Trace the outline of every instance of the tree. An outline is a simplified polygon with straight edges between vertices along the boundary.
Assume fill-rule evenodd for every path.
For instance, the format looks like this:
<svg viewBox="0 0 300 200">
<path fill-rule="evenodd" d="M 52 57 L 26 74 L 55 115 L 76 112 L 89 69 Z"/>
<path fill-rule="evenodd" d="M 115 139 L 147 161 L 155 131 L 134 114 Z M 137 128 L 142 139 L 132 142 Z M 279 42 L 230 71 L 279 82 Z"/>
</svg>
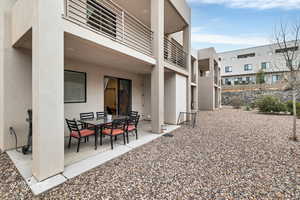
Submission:
<svg viewBox="0 0 300 200">
<path fill-rule="evenodd" d="M 285 78 L 292 93 L 293 111 L 293 134 L 291 140 L 297 141 L 298 140 L 296 132 L 298 127 L 296 127 L 297 123 L 296 102 L 297 91 L 299 88 L 299 78 L 300 64 L 299 59 L 300 59 L 299 55 L 300 51 L 299 47 L 300 25 L 300 23 L 289 24 L 285 24 L 285 25 L 281 23 L 279 29 L 275 29 L 275 33 L 274 37 L 276 44 L 276 48 L 275 53 L 279 54 L 284 62 L 279 65 L 283 65 L 288 74 Z"/>
<path fill-rule="evenodd" d="M 261 70 L 257 72 L 256 75 L 256 84 L 259 84 L 260 85 L 260 89 L 262 89 L 262 84 L 266 83 L 265 82 L 265 72 L 262 70 Z"/>
</svg>

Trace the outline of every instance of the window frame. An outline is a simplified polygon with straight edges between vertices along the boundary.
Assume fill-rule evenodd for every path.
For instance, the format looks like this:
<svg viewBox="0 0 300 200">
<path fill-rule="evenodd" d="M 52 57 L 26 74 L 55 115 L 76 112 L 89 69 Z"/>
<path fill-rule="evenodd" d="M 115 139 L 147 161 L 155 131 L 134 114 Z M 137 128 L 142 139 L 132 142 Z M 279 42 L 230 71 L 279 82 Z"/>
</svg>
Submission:
<svg viewBox="0 0 300 200">
<path fill-rule="evenodd" d="M 237 59 L 243 59 L 251 57 L 255 57 L 256 55 L 256 53 L 246 53 L 248 54 L 243 54 L 237 55 Z"/>
<path fill-rule="evenodd" d="M 273 74 L 272 77 L 272 83 L 276 83 L 281 80 L 281 75 L 279 74 Z M 276 77 L 276 79 L 274 82 L 274 77 Z"/>
<path fill-rule="evenodd" d="M 65 99 L 65 94 L 64 97 L 64 104 L 82 103 L 87 103 L 87 74 L 86 72 L 82 72 L 71 70 L 66 70 L 65 68 L 64 73 L 64 91 L 65 89 L 65 72 L 69 72 L 73 73 L 82 74 L 84 75 L 84 90 L 85 88 L 84 96 L 84 100 L 82 101 L 78 101 L 66 102 Z"/>
<path fill-rule="evenodd" d="M 253 69 L 253 65 L 251 64 L 245 64 L 244 67 L 244 71 L 252 71 Z M 249 66 L 251 66 L 251 69 L 249 69 Z"/>
<path fill-rule="evenodd" d="M 270 66 L 270 62 L 262 62 L 261 65 L 261 70 L 267 70 Z M 263 68 L 263 64 L 265 64 L 265 68 Z"/>
<path fill-rule="evenodd" d="M 232 72 L 232 66 L 225 66 L 225 73 L 229 73 Z M 229 69 L 231 70 L 226 70 Z"/>
</svg>

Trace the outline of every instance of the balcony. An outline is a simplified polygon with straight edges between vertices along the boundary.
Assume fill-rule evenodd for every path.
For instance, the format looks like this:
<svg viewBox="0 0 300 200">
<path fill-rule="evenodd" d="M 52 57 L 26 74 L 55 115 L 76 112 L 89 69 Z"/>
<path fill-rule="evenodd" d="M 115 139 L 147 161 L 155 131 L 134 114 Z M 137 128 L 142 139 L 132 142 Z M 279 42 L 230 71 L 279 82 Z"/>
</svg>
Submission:
<svg viewBox="0 0 300 200">
<path fill-rule="evenodd" d="M 164 57 L 165 61 L 172 63 L 181 68 L 186 69 L 187 67 L 187 53 L 184 51 L 182 46 L 174 40 L 169 40 L 166 36 L 164 39 Z"/>
<path fill-rule="evenodd" d="M 112 1 L 110 0 L 65 0 L 65 18 L 70 21 L 88 29 L 109 38 L 114 41 L 122 44 L 133 49 L 149 56 L 152 56 L 152 36 L 153 34 L 150 28 L 145 25 L 136 18 L 123 9 Z"/>
</svg>

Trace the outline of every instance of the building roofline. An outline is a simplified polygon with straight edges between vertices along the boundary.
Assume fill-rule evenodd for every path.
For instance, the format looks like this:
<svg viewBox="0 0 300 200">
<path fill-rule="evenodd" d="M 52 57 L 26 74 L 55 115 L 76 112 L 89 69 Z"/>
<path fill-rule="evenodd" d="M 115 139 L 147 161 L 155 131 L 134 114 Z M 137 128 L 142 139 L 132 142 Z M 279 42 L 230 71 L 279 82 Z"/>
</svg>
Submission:
<svg viewBox="0 0 300 200">
<path fill-rule="evenodd" d="M 234 50 L 219 52 L 217 53 L 218 55 L 221 54 L 229 53 L 237 51 L 246 50 L 248 50 L 256 48 L 268 47 L 269 46 L 277 45 L 277 43 L 271 43 L 273 44 L 268 44 L 262 45 L 251 47 L 246 48 L 242 48 Z M 292 41 L 288 41 L 288 43 L 296 41 L 294 40 L 290 40 Z"/>
</svg>

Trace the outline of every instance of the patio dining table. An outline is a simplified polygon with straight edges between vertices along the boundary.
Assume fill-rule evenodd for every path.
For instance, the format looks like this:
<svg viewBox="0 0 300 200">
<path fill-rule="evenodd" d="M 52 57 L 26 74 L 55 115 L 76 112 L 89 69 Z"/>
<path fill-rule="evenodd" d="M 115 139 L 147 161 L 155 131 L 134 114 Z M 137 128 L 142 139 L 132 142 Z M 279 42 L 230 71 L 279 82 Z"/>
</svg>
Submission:
<svg viewBox="0 0 300 200">
<path fill-rule="evenodd" d="M 97 150 L 97 144 L 99 132 L 99 130 L 102 131 L 103 126 L 110 124 L 115 120 L 122 119 L 127 119 L 128 117 L 129 116 L 119 115 L 113 115 L 111 119 L 109 119 L 106 117 L 102 118 L 98 118 L 85 120 L 76 120 L 79 122 L 83 124 L 89 125 L 95 127 L 95 150 Z"/>
</svg>

